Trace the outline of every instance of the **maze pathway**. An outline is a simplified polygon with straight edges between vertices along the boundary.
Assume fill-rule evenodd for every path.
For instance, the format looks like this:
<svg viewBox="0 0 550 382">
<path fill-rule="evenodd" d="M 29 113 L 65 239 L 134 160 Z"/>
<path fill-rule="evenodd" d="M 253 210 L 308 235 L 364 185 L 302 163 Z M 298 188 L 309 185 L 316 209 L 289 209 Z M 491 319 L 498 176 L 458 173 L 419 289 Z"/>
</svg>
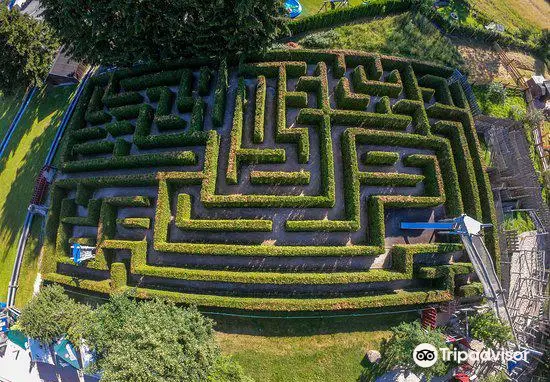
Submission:
<svg viewBox="0 0 550 382">
<path fill-rule="evenodd" d="M 188 61 L 138 67 L 101 74 L 91 79 L 73 116 L 59 176 L 53 188 L 45 242 L 44 279 L 91 292 L 105 294 L 131 289 L 140 297 L 160 296 L 203 306 L 264 310 L 326 310 L 426 304 L 453 299 L 455 275 L 473 272 L 458 243 L 448 237 L 400 231 L 400 220 L 437 220 L 466 213 L 483 222 L 495 222 L 492 195 L 479 153 L 479 145 L 468 103 L 459 84 L 448 82 L 452 69 L 404 59 L 360 52 L 291 50 L 270 52 L 261 57 L 243 59 L 236 65 Z M 95 259 L 77 267 L 69 257 L 72 243 L 98 246 Z M 499 256 L 495 232 L 489 232 L 484 239 L 495 258 Z"/>
</svg>

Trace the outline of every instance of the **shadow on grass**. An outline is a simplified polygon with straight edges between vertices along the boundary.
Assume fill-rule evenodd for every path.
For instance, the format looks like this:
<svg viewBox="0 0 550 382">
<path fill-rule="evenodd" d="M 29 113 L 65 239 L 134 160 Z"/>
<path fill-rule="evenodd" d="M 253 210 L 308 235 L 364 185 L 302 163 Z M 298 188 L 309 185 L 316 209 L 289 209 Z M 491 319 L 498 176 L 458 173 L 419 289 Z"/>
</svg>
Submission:
<svg viewBox="0 0 550 382">
<path fill-rule="evenodd" d="M 42 168 L 44 159 L 48 151 L 57 128 L 73 91 L 75 87 L 53 88 L 44 86 L 31 102 L 22 119 L 18 128 L 14 133 L 9 145 L 0 163 L 0 187 L 8 191 L 0 211 L 0 224 L 4 248 L 9 248 L 17 239 L 17 235 L 26 212 L 26 208 L 33 194 L 35 180 Z M 0 262 L 6 261 L 9 251 L 3 251 Z M 33 129 L 40 129 L 34 133 Z"/>
<path fill-rule="evenodd" d="M 4 95 L 0 94 L 0 141 L 3 139 L 17 112 L 20 106 L 22 101 L 25 94 L 24 90 L 18 90 L 13 94 L 9 95 Z"/>
<path fill-rule="evenodd" d="M 238 334 L 255 335 L 273 337 L 294 337 L 341 333 L 365 332 L 372 331 L 385 331 L 398 324 L 404 321 L 411 321 L 418 318 L 418 314 L 415 312 L 406 313 L 378 314 L 360 317 L 303 318 L 299 319 L 271 318 L 256 318 L 234 317 L 210 315 L 206 312 L 204 313 L 216 321 L 215 331 L 231 334 Z M 335 315 L 335 313 L 327 312 L 326 315 Z M 296 316 L 304 316 L 297 312 Z"/>
</svg>

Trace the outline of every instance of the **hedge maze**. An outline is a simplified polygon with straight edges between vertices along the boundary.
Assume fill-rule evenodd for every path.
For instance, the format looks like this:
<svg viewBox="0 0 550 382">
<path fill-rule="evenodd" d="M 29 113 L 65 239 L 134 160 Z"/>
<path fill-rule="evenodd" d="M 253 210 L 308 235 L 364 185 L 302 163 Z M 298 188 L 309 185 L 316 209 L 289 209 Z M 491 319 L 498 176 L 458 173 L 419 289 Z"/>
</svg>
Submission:
<svg viewBox="0 0 550 382">
<path fill-rule="evenodd" d="M 492 195 L 480 156 L 475 127 L 460 84 L 446 82 L 453 70 L 409 60 L 359 52 L 290 50 L 269 52 L 261 57 L 241 59 L 238 64 L 187 61 L 137 67 L 97 75 L 89 81 L 72 118 L 62 155 L 61 174 L 54 183 L 45 238 L 43 272 L 45 280 L 103 295 L 132 288 L 139 297 L 165 296 L 180 302 L 209 307 L 275 311 L 356 309 L 428 304 L 450 300 L 461 285 L 455 285 L 455 275 L 473 273 L 460 245 L 449 236 L 400 231 L 399 221 L 450 218 L 465 213 L 484 222 L 496 222 Z M 98 247 L 95 259 L 77 267 L 72 261 L 69 248 L 74 242 Z M 498 258 L 498 244 L 493 231 L 484 237 L 490 251 Z"/>
</svg>

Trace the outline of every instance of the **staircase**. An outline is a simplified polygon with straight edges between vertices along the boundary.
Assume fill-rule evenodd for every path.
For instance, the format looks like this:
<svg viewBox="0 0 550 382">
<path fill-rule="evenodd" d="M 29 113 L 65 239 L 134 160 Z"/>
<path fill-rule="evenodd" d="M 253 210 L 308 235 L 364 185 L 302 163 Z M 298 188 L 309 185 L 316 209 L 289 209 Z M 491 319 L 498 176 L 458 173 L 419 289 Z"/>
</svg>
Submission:
<svg viewBox="0 0 550 382">
<path fill-rule="evenodd" d="M 465 76 L 456 68 L 451 76 L 447 81 L 449 85 L 455 82 L 459 82 L 462 88 L 470 106 L 470 110 L 473 117 L 482 114 L 472 89 Z"/>
</svg>

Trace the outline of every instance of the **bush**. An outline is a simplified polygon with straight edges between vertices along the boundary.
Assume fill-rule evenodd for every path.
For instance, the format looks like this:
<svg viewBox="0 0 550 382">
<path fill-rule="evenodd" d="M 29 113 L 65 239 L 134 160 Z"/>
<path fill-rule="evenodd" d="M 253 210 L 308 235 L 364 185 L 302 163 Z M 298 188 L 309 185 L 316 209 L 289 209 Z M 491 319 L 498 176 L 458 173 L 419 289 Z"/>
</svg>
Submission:
<svg viewBox="0 0 550 382">
<path fill-rule="evenodd" d="M 73 146 L 73 155 L 79 154 L 86 155 L 107 153 L 111 153 L 114 147 L 114 143 L 109 141 L 101 141 L 97 142 L 90 142 L 79 144 Z"/>
<path fill-rule="evenodd" d="M 496 104 L 504 104 L 504 103 L 506 99 L 506 89 L 502 83 L 494 82 L 493 82 L 488 86 L 487 91 L 487 95 L 489 100 Z"/>
<path fill-rule="evenodd" d="M 194 153 L 190 151 L 183 151 L 181 152 L 174 152 L 154 154 L 146 154 L 109 158 L 101 158 L 68 162 L 63 163 L 62 169 L 66 172 L 76 172 L 93 171 L 107 169 L 136 168 L 143 167 L 149 167 L 178 165 L 180 166 L 196 164 L 196 157 Z"/>
<path fill-rule="evenodd" d="M 128 121 L 116 121 L 105 125 L 105 130 L 109 132 L 112 136 L 116 137 L 131 134 L 134 132 L 135 127 Z"/>
<path fill-rule="evenodd" d="M 508 341 L 513 340 L 512 332 L 510 327 L 500 322 L 500 321 L 491 310 L 485 313 L 477 314 L 469 319 L 470 331 L 472 337 L 481 341 L 487 346 L 494 349 L 504 347 Z"/>
<path fill-rule="evenodd" d="M 142 104 L 138 104 L 136 105 L 128 105 L 114 108 L 110 109 L 110 113 L 118 120 L 125 120 L 137 118 L 139 114 L 142 107 Z"/>
<path fill-rule="evenodd" d="M 228 82 L 228 73 L 227 64 L 224 59 L 220 64 L 218 72 L 218 78 L 216 86 L 214 93 L 214 104 L 212 114 L 212 119 L 215 127 L 221 127 L 223 124 L 225 116 L 226 100 L 227 96 Z"/>
<path fill-rule="evenodd" d="M 209 67 L 203 66 L 205 67 L 201 67 L 199 74 L 198 89 L 198 94 L 201 96 L 207 96 L 210 92 L 211 71 Z"/>
<path fill-rule="evenodd" d="M 367 151 L 362 157 L 363 163 L 367 165 L 394 165 L 398 161 L 399 157 L 399 153 L 395 152 L 375 151 Z"/>
</svg>

